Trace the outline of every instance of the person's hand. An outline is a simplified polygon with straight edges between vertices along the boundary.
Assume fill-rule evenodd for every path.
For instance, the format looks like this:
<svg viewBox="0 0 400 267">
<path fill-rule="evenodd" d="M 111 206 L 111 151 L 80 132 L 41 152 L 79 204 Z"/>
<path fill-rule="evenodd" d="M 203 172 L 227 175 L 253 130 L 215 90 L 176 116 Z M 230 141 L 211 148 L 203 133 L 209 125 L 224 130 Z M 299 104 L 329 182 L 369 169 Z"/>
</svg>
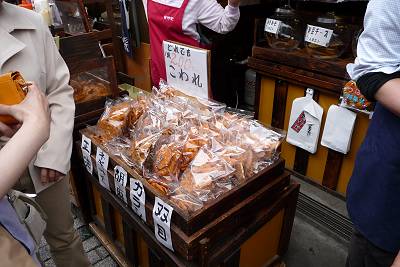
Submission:
<svg viewBox="0 0 400 267">
<path fill-rule="evenodd" d="M 0 105 L 0 115 L 10 115 L 20 122 L 20 125 L 10 126 L 4 124 L 0 124 L 0 133 L 5 136 L 10 137 L 22 126 L 30 126 L 32 129 L 32 134 L 36 135 L 44 140 L 48 140 L 50 129 L 50 119 L 48 103 L 46 98 L 43 93 L 39 90 L 35 84 L 33 84 L 28 87 L 28 93 L 24 100 L 20 104 L 14 105 Z"/>
<path fill-rule="evenodd" d="M 238 7 L 240 3 L 240 0 L 229 0 L 229 5 L 234 7 Z"/>
<path fill-rule="evenodd" d="M 42 184 L 45 185 L 52 182 L 56 182 L 65 175 L 55 170 L 44 168 L 40 168 L 40 175 Z"/>
<path fill-rule="evenodd" d="M 21 124 L 9 125 L 3 124 L 5 123 L 0 122 L 0 137 L 4 136 L 8 138 L 11 138 L 21 126 Z"/>
</svg>

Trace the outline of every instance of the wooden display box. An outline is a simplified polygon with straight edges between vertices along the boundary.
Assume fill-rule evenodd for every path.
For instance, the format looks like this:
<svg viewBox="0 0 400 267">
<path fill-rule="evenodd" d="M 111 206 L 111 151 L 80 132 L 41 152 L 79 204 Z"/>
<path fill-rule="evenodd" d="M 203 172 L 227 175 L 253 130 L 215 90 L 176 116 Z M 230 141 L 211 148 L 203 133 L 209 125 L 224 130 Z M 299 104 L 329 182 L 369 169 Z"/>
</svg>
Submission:
<svg viewBox="0 0 400 267">
<path fill-rule="evenodd" d="M 159 195 L 147 182 L 141 175 L 130 168 L 119 158 L 109 154 L 110 159 L 108 167 L 108 175 L 111 193 L 116 198 L 115 194 L 113 170 L 116 165 L 123 167 L 128 173 L 130 177 L 141 180 L 145 188 L 146 198 L 146 205 L 147 228 L 154 229 L 152 214 L 154 202 L 156 196 L 175 208 L 171 220 L 171 232 L 174 250 L 187 261 L 192 261 L 199 258 L 202 253 L 202 248 L 201 241 L 207 239 L 209 244 L 206 247 L 212 247 L 225 238 L 229 238 L 238 228 L 244 224 L 251 224 L 257 214 L 256 210 L 263 208 L 267 203 L 271 203 L 280 196 L 290 186 L 290 178 L 288 173 L 284 171 L 284 161 L 280 160 L 259 173 L 240 186 L 229 191 L 224 194 L 217 199 L 208 203 L 201 209 L 192 214 L 177 207 L 170 202 L 168 198 Z M 104 147 L 92 140 L 92 160 L 95 167 L 95 155 L 98 147 L 104 151 L 108 151 Z M 86 172 L 92 182 L 99 185 L 97 177 L 90 175 Z M 91 132 L 89 129 L 85 129 L 80 132 L 89 138 Z M 128 204 L 122 204 L 132 212 L 130 200 L 127 196 Z M 125 193 L 129 196 L 130 189 L 128 185 Z M 80 147 L 80 142 L 76 142 L 76 147 Z"/>
</svg>

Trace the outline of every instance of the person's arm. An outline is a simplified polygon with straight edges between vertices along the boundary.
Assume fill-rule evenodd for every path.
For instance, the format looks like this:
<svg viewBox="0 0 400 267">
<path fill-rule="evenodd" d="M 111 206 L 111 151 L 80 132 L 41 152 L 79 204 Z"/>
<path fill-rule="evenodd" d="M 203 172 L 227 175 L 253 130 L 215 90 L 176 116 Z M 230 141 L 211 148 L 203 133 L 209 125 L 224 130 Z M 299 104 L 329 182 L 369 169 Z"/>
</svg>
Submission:
<svg viewBox="0 0 400 267">
<path fill-rule="evenodd" d="M 367 99 L 371 101 L 378 101 L 384 106 L 398 116 L 400 116 L 400 72 L 396 72 L 391 74 L 387 74 L 380 72 L 374 72 L 372 73 L 368 73 L 362 76 L 357 80 L 357 84 L 360 90 Z"/>
<path fill-rule="evenodd" d="M 23 124 L 21 127 L 6 144 L 0 151 L 0 199 L 4 197 L 6 193 L 10 190 L 25 170 L 29 163 L 42 145 L 48 139 L 49 133 L 49 126 L 50 122 L 49 117 L 47 100 L 43 94 L 35 85 L 29 87 L 29 92 L 24 101 L 20 104 L 13 106 L 0 105 L 0 115 L 11 115 Z M 10 127 L 0 122 L 0 133 Z"/>
<path fill-rule="evenodd" d="M 37 155 L 34 165 L 40 169 L 42 183 L 46 183 L 56 181 L 61 177 L 67 174 L 70 168 L 70 159 L 72 148 L 72 134 L 74 122 L 75 106 L 73 96 L 73 89 L 69 85 L 69 71 L 64 61 L 59 53 L 48 27 L 43 24 L 42 34 L 43 34 L 45 57 L 46 67 L 46 88 L 41 88 L 46 90 L 46 94 L 50 106 L 51 118 L 50 135 L 49 139 L 46 143 L 40 150 Z"/>
<path fill-rule="evenodd" d="M 400 267 L 400 251 L 397 255 L 397 257 L 396 257 L 394 262 L 391 267 Z"/>
<path fill-rule="evenodd" d="M 224 34 L 229 32 L 233 30 L 236 26 L 239 20 L 240 16 L 239 4 L 240 0 L 229 0 L 228 5 L 224 8 L 215 0 L 204 0 L 199 2 L 197 9 L 197 19 L 199 23 L 208 28 L 218 33 Z"/>
</svg>

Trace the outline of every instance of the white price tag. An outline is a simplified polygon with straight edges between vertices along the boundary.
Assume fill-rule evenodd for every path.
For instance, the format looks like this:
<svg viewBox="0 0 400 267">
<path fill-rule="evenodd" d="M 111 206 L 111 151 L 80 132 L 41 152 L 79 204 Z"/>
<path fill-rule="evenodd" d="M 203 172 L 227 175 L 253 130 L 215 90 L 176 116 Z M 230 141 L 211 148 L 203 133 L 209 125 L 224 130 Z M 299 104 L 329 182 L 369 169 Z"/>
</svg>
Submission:
<svg viewBox="0 0 400 267">
<path fill-rule="evenodd" d="M 120 166 L 117 165 L 114 169 L 114 178 L 116 195 L 126 203 L 127 203 L 126 189 L 125 191 L 125 189 L 127 184 L 128 176 L 127 172 Z"/>
<path fill-rule="evenodd" d="M 305 36 L 305 41 L 311 43 L 319 45 L 324 47 L 328 47 L 333 34 L 333 30 L 311 25 L 307 25 L 307 28 Z"/>
<path fill-rule="evenodd" d="M 173 212 L 173 208 L 167 204 L 157 197 L 155 197 L 155 201 L 153 211 L 153 215 L 155 235 L 158 241 L 166 247 L 173 251 L 171 232 L 170 227 L 172 214 Z"/>
<path fill-rule="evenodd" d="M 82 135 L 81 150 L 82 150 L 83 162 L 85 166 L 87 171 L 91 174 L 93 174 L 93 164 L 91 158 L 91 140 L 84 135 Z"/>
<path fill-rule="evenodd" d="M 115 183 L 118 183 L 124 187 L 126 187 L 128 178 L 128 174 L 127 173 L 122 167 L 117 165 L 114 169 L 114 175 Z"/>
<path fill-rule="evenodd" d="M 96 164 L 99 181 L 102 186 L 108 190 L 110 190 L 108 176 L 108 172 L 109 156 L 103 151 L 98 146 L 96 156 Z"/>
<path fill-rule="evenodd" d="M 145 222 L 146 222 L 145 198 L 145 192 L 144 187 L 141 181 L 131 178 L 130 181 L 130 199 L 132 204 L 132 208 L 135 213 Z"/>
<path fill-rule="evenodd" d="M 122 200 L 127 204 L 128 203 L 127 201 L 126 188 L 117 182 L 115 184 L 116 196 Z"/>
<path fill-rule="evenodd" d="M 268 32 L 273 34 L 277 34 L 277 33 L 280 28 L 282 22 L 278 20 L 268 18 L 266 21 L 265 26 L 265 32 Z"/>
</svg>

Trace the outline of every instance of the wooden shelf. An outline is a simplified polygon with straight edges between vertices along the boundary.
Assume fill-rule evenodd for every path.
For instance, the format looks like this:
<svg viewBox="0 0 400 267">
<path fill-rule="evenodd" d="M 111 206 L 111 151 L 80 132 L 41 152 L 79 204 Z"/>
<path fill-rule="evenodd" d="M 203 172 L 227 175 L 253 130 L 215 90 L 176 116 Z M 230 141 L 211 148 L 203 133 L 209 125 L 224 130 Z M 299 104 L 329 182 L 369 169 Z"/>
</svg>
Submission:
<svg viewBox="0 0 400 267">
<path fill-rule="evenodd" d="M 301 49 L 291 52 L 280 51 L 266 47 L 258 46 L 254 46 L 252 55 L 249 59 L 248 66 L 262 74 L 291 82 L 295 84 L 303 85 L 329 92 L 329 93 L 340 94 L 342 89 L 342 86 L 350 79 L 346 71 L 346 65 L 354 60 L 352 58 L 346 59 L 324 60 L 314 58 L 308 55 L 305 51 Z"/>
</svg>

